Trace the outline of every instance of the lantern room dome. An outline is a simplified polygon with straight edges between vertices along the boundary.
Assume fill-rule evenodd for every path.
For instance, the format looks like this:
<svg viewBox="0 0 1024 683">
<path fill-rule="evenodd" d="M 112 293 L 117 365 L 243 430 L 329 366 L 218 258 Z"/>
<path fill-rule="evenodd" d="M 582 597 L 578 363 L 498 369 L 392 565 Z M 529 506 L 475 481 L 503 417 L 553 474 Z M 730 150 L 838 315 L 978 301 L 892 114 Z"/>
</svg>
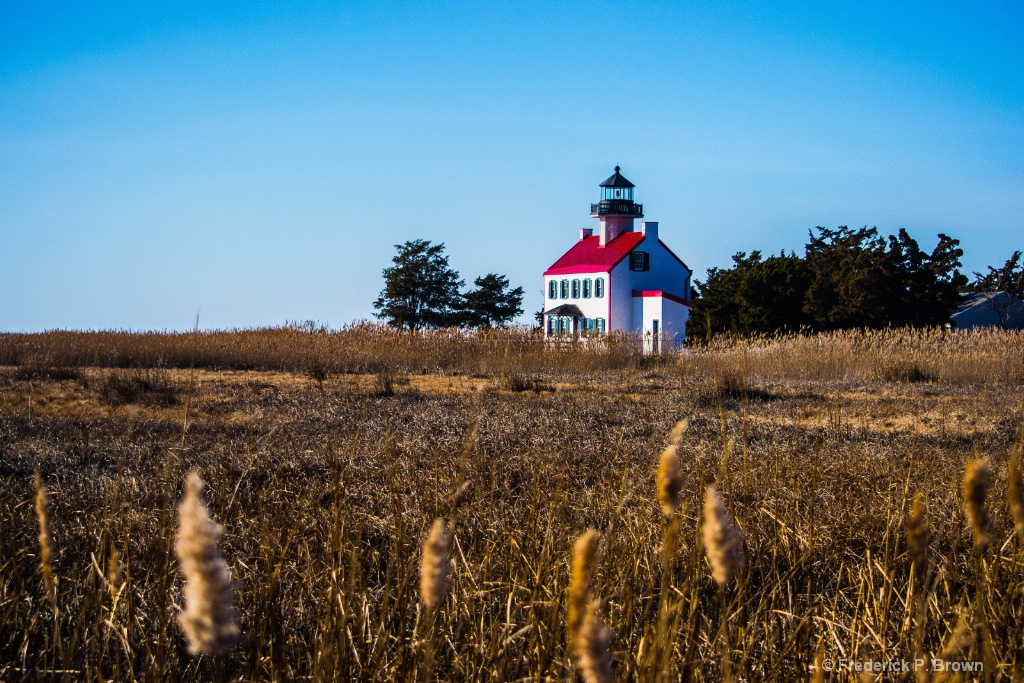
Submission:
<svg viewBox="0 0 1024 683">
<path fill-rule="evenodd" d="M 600 187 L 605 188 L 635 188 L 634 184 L 620 174 L 620 166 L 615 166 L 613 175 L 600 184 Z"/>
</svg>

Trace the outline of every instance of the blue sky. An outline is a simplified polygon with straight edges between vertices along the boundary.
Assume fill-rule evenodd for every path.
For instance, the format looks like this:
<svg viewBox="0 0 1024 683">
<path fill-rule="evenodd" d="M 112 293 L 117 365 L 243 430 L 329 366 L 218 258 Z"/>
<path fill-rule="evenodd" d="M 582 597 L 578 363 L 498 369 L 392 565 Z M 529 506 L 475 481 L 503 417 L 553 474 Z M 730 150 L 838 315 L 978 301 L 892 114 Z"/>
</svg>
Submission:
<svg viewBox="0 0 1024 683">
<path fill-rule="evenodd" d="M 541 273 L 590 225 L 589 204 L 616 163 L 634 183 L 648 219 L 660 221 L 662 238 L 698 273 L 727 264 L 735 251 L 801 250 L 815 225 L 875 225 L 887 233 L 905 227 L 929 251 L 939 231 L 961 239 L 966 272 L 1002 263 L 1024 240 L 1024 4 L 994 3 L 380 3 L 53 3 L 0 1 L 0 331 L 76 328 L 187 329 L 198 315 L 204 328 L 248 327 L 311 319 L 338 325 L 370 316 L 395 244 L 416 237 L 442 242 L 463 279 L 498 271 L 525 288 L 528 315 L 541 304 Z"/>
</svg>

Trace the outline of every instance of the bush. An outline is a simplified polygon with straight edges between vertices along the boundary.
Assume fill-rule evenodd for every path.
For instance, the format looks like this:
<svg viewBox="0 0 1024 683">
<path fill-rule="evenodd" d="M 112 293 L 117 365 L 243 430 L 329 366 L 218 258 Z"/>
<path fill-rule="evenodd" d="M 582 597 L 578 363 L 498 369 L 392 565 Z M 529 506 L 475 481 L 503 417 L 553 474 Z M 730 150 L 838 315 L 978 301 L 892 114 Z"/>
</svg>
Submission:
<svg viewBox="0 0 1024 683">
<path fill-rule="evenodd" d="M 111 405 L 134 404 L 136 403 L 156 407 L 168 407 L 177 405 L 179 390 L 171 381 L 166 371 L 146 368 L 127 371 L 117 370 L 112 371 L 100 387 L 100 394 L 103 401 Z"/>
</svg>

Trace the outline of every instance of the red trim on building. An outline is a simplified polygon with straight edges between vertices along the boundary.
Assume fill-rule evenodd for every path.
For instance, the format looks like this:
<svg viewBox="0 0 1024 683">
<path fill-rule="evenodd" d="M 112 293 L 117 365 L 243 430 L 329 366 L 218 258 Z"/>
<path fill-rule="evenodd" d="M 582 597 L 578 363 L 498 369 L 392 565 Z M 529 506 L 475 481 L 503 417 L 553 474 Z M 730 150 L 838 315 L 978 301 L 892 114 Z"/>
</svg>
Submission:
<svg viewBox="0 0 1024 683">
<path fill-rule="evenodd" d="M 682 298 L 660 290 L 632 290 L 632 295 L 634 298 L 643 297 L 661 297 L 674 302 L 690 307 L 690 302 Z"/>
<path fill-rule="evenodd" d="M 609 272 L 644 241 L 645 236 L 639 232 L 625 232 L 602 247 L 599 236 L 591 236 L 580 240 L 548 269 L 544 272 L 545 276 L 552 275 L 577 274 L 595 272 Z"/>
</svg>

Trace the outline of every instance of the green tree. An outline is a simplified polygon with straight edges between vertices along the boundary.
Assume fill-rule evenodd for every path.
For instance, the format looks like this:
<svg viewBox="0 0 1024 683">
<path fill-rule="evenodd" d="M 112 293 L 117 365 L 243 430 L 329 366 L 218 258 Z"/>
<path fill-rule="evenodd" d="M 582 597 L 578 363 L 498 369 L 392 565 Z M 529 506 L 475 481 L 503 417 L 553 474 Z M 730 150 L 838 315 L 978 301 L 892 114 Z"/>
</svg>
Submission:
<svg viewBox="0 0 1024 683">
<path fill-rule="evenodd" d="M 929 326 L 948 323 L 950 313 L 960 301 L 960 291 L 967 281 L 959 272 L 962 253 L 958 241 L 940 233 L 937 245 L 930 255 L 924 252 L 904 229 L 886 239 L 879 236 L 876 228 L 851 229 L 843 225 L 835 230 L 817 227 L 818 235 L 811 234 L 806 250 L 806 260 L 812 274 L 812 280 L 805 299 L 804 309 L 813 319 L 818 329 L 833 329 L 857 327 L 880 328 L 890 326 Z"/>
<path fill-rule="evenodd" d="M 460 323 L 470 327 L 488 327 L 504 325 L 523 312 L 522 306 L 523 290 L 522 286 L 510 290 L 507 277 L 492 273 L 474 279 L 475 288 L 462 295 L 462 301 L 460 307 Z"/>
<path fill-rule="evenodd" d="M 743 251 L 733 256 L 734 267 L 729 269 L 711 268 L 706 283 L 697 283 L 687 330 L 688 336 L 700 339 L 720 333 L 750 334 L 755 333 L 769 333 L 785 329 L 795 331 L 810 324 L 811 319 L 803 310 L 803 300 L 810 282 L 810 274 L 804 260 L 793 254 L 787 255 L 783 253 L 763 260 L 759 251 L 754 251 L 749 256 Z"/>
<path fill-rule="evenodd" d="M 461 300 L 459 289 L 464 283 L 457 272 L 448 265 L 448 257 L 444 253 L 444 244 L 433 245 L 430 241 L 418 239 L 395 246 L 397 252 L 392 260 L 394 265 L 383 269 L 384 287 L 373 307 L 378 310 L 375 315 L 395 327 L 413 330 L 425 327 L 442 327 L 452 324 Z"/>
<path fill-rule="evenodd" d="M 818 235 L 810 234 L 810 240 L 806 247 L 806 260 L 813 277 L 805 299 L 804 308 L 820 329 L 835 329 L 855 327 L 883 327 L 888 317 L 886 298 L 892 294 L 884 288 L 884 272 L 881 265 L 885 252 L 885 241 L 879 238 L 876 228 L 862 228 L 855 230 L 842 226 L 837 229 L 818 227 Z"/>
</svg>

